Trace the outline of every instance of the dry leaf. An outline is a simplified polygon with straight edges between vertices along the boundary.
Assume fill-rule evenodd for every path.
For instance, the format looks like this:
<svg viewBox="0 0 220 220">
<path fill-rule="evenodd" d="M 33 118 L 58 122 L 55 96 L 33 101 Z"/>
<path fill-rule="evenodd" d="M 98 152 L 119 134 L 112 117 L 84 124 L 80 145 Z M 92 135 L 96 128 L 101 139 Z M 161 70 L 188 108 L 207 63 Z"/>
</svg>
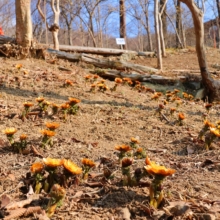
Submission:
<svg viewBox="0 0 220 220">
<path fill-rule="evenodd" d="M 0 200 L 1 204 L 1 208 L 2 208 L 8 205 L 11 201 L 10 197 L 9 196 L 5 194 L 4 196 L 3 194 Z"/>
<path fill-rule="evenodd" d="M 19 208 L 22 208 L 26 205 L 30 204 L 33 200 L 34 199 L 30 198 L 28 199 L 16 202 L 12 202 L 5 207 L 7 210 L 11 210 Z"/>
<path fill-rule="evenodd" d="M 8 216 L 4 217 L 4 220 L 10 220 L 15 219 L 22 216 L 26 211 L 26 208 L 21 208 L 14 210 L 10 211 Z"/>
</svg>

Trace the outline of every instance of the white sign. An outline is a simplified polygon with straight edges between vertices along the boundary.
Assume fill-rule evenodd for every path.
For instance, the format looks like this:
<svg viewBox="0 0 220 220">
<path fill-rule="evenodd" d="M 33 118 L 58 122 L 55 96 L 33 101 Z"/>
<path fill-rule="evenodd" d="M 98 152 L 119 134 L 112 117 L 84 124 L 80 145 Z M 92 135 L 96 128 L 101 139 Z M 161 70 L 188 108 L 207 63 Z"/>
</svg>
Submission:
<svg viewBox="0 0 220 220">
<path fill-rule="evenodd" d="M 126 43 L 125 44 L 125 39 L 123 38 L 116 38 L 116 44 L 119 45 L 125 45 Z"/>
</svg>

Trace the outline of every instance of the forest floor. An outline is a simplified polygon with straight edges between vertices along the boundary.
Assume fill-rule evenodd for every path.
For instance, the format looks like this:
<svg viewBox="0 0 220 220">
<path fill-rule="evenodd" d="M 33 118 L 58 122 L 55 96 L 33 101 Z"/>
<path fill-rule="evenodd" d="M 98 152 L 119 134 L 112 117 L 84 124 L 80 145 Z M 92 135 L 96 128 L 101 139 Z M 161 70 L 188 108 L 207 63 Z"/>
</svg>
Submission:
<svg viewBox="0 0 220 220">
<path fill-rule="evenodd" d="M 73 184 L 66 188 L 66 195 L 61 207 L 57 209 L 52 219 L 92 219 L 96 220 L 147 219 L 220 219 L 220 192 L 219 188 L 220 176 L 220 139 L 215 139 L 209 151 L 204 149 L 204 140 L 198 140 L 198 134 L 204 126 L 204 115 L 206 111 L 203 100 L 190 100 L 182 98 L 182 94 L 178 93 L 183 103 L 177 108 L 177 102 L 168 102 L 163 110 L 164 117 L 155 114 L 159 103 L 164 103 L 165 93 L 157 100 L 152 100 L 152 92 L 140 91 L 127 85 L 119 85 L 115 91 L 95 92 L 90 91 L 90 83 L 85 81 L 85 76 L 89 74 L 87 70 L 82 67 L 87 65 L 80 63 L 73 63 L 63 60 L 42 60 L 32 59 L 24 60 L 8 59 L 1 57 L 0 74 L 0 179 L 0 218 L 11 219 L 6 216 L 12 213 L 4 210 L 5 203 L 25 200 L 34 196 L 26 176 L 30 175 L 30 167 L 35 162 L 41 162 L 43 158 L 69 159 L 81 167 L 81 158 L 88 158 L 95 161 L 96 165 L 86 181 L 81 181 L 79 185 Z M 115 146 L 124 144 L 129 145 L 132 137 L 140 140 L 139 146 L 143 148 L 149 158 L 157 163 L 176 170 L 175 174 L 166 178 L 163 185 L 165 199 L 162 205 L 157 210 L 149 207 L 149 187 L 153 177 L 145 177 L 139 186 L 131 187 L 122 185 L 122 176 Z M 165 75 L 172 75 L 171 69 L 199 70 L 195 49 L 191 49 L 187 52 L 182 52 L 175 50 L 170 50 L 164 61 Z M 51 116 L 51 107 L 49 106 L 46 114 L 38 114 L 39 109 L 36 97 L 42 97 L 51 103 L 62 104 L 67 102 L 69 97 L 77 98 L 81 101 L 78 105 L 79 109 L 76 115 L 68 115 L 65 121 L 62 114 Z M 11 126 L 18 130 L 14 135 L 16 142 L 21 134 L 26 134 L 28 143 L 27 150 L 22 154 L 15 152 L 10 145 L 3 131 Z M 56 122 L 60 124 L 53 139 L 53 146 L 41 147 L 42 135 L 39 130 L 46 129 L 45 122 Z M 207 53 L 208 64 L 211 70 L 217 70 L 212 67 L 217 66 L 220 59 L 220 50 L 208 48 Z M 210 122 L 214 123 L 220 119 L 220 103 L 214 103 L 206 117 Z M 45 192 L 41 192 L 37 198 L 24 207 L 33 206 L 40 206 L 45 209 L 49 196 Z M 132 62 L 156 68 L 156 58 L 145 58 L 141 57 L 131 61 Z M 30 102 L 34 104 L 31 108 L 32 113 L 22 121 L 20 116 L 24 108 L 23 102 Z M 143 168 L 145 164 L 145 158 L 139 159 L 135 157 L 132 166 L 132 172 L 138 167 Z M 22 216 L 18 219 L 44 219 L 43 214 L 35 213 L 28 216 Z M 102 176 L 104 166 L 110 169 L 114 174 L 111 179 L 107 179 Z M 180 111 L 185 115 L 183 126 L 178 125 L 177 121 Z M 106 80 L 105 84 L 110 88 L 114 87 L 115 82 Z M 66 80 L 71 80 L 74 85 L 65 87 Z M 170 107 L 176 108 L 174 115 L 170 115 Z M 61 66 L 71 70 L 67 71 L 59 70 Z M 214 78 L 220 78 L 219 74 L 215 74 Z M 15 65 L 22 64 L 20 69 Z M 103 80 L 99 77 L 97 81 Z"/>
</svg>

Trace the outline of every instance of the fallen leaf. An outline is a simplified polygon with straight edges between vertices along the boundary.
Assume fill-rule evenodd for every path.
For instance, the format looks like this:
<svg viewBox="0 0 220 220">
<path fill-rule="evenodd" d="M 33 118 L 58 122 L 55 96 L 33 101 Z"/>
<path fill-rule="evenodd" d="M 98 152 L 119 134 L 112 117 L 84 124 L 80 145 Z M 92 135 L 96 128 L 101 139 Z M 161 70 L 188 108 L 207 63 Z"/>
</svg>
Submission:
<svg viewBox="0 0 220 220">
<path fill-rule="evenodd" d="M 0 200 L 1 204 L 1 208 L 3 208 L 8 205 L 11 201 L 11 200 L 9 196 L 5 194 L 6 195 L 2 195 Z"/>
</svg>

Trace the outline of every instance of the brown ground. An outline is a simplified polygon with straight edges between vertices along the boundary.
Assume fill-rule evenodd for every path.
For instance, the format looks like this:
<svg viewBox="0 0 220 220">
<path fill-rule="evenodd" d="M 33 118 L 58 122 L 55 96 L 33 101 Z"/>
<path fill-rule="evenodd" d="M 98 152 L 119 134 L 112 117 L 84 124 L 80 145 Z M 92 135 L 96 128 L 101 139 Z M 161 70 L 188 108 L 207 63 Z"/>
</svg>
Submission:
<svg viewBox="0 0 220 220">
<path fill-rule="evenodd" d="M 109 91 L 105 93 L 99 92 L 93 93 L 89 92 L 90 84 L 85 82 L 83 77 L 88 74 L 80 65 L 61 60 L 51 64 L 45 61 L 32 59 L 28 60 L 20 60 L 0 58 L 0 79 L 1 83 L 0 92 L 0 132 L 8 127 L 14 127 L 19 130 L 15 135 L 16 140 L 23 133 L 28 135 L 29 146 L 32 145 L 40 152 L 43 157 L 62 158 L 70 159 L 79 165 L 82 158 L 87 157 L 94 160 L 98 164 L 103 157 L 116 161 L 115 146 L 129 143 L 131 137 L 138 137 L 149 158 L 168 167 L 176 169 L 176 173 L 172 177 L 168 177 L 164 183 L 164 190 L 166 197 L 164 208 L 160 208 L 163 214 L 171 212 L 175 217 L 170 219 L 187 219 L 187 216 L 195 216 L 188 219 L 205 219 L 204 214 L 216 215 L 216 219 L 220 219 L 220 209 L 219 205 L 220 197 L 219 183 L 220 179 L 220 165 L 219 151 L 220 142 L 216 139 L 212 149 L 208 151 L 204 150 L 202 142 L 198 142 L 196 138 L 203 125 L 203 120 L 202 116 L 205 110 L 203 101 L 185 101 L 177 110 L 187 115 L 183 126 L 174 125 L 173 123 L 177 118 L 177 114 L 172 118 L 169 114 L 170 107 L 175 107 L 175 103 L 169 103 L 165 108 L 164 113 L 170 123 L 154 114 L 158 105 L 157 101 L 151 100 L 152 93 L 140 92 L 125 85 L 120 86 L 114 93 Z M 159 211 L 149 212 L 148 205 L 149 187 L 120 187 L 121 172 L 116 162 L 114 170 L 115 178 L 99 187 L 90 187 L 84 183 L 68 188 L 65 200 L 62 207 L 57 210 L 53 219 L 94 219 L 110 220 L 123 219 L 123 208 L 127 207 L 131 215 L 131 219 L 154 219 L 159 219 Z M 0 136 L 0 197 L 7 194 L 13 202 L 25 199 L 25 194 L 19 189 L 24 185 L 23 181 L 33 162 L 43 160 L 40 156 L 35 155 L 32 151 L 27 155 L 23 155 L 13 152 L 3 132 Z M 36 104 L 32 109 L 38 106 L 35 100 L 38 96 L 43 96 L 50 102 L 61 104 L 67 102 L 69 97 L 74 97 L 81 100 L 79 113 L 69 117 L 65 123 L 62 118 L 45 116 L 41 117 L 31 116 L 23 122 L 19 117 L 23 109 L 23 103 L 27 100 Z M 167 75 L 171 69 L 181 69 L 198 70 L 198 66 L 195 51 L 184 53 L 172 50 L 164 61 L 164 65 Z M 55 121 L 61 124 L 54 139 L 54 146 L 44 150 L 39 146 L 42 136 L 39 131 L 44 128 L 47 121 Z M 216 64 L 220 61 L 220 51 L 208 49 L 207 53 L 209 66 Z M 171 202 L 179 202 L 184 200 L 191 209 L 182 216 L 177 217 L 177 211 L 181 211 Z M 220 105 L 215 104 L 207 118 L 213 123 L 220 119 Z M 156 67 L 156 58 L 141 58 L 131 62 L 149 66 Z M 74 81 L 74 87 L 63 88 L 63 83 L 67 79 Z M 144 167 L 144 159 L 134 161 L 134 167 Z M 93 174 L 102 172 L 102 165 L 92 170 Z M 69 68 L 71 72 L 58 70 L 59 65 Z M 16 69 L 15 64 L 23 64 L 21 71 Z M 109 88 L 115 84 L 107 79 L 106 83 Z M 147 186 L 151 182 L 151 178 L 143 179 Z M 45 206 L 41 198 L 35 204 Z M 37 219 L 33 215 L 28 217 L 19 217 L 25 219 Z M 100 181 L 96 177 L 87 181 Z M 77 199 L 76 192 L 81 195 Z M 174 209 L 167 208 L 170 204 Z M 183 208 L 182 203 L 177 203 Z"/>
</svg>

